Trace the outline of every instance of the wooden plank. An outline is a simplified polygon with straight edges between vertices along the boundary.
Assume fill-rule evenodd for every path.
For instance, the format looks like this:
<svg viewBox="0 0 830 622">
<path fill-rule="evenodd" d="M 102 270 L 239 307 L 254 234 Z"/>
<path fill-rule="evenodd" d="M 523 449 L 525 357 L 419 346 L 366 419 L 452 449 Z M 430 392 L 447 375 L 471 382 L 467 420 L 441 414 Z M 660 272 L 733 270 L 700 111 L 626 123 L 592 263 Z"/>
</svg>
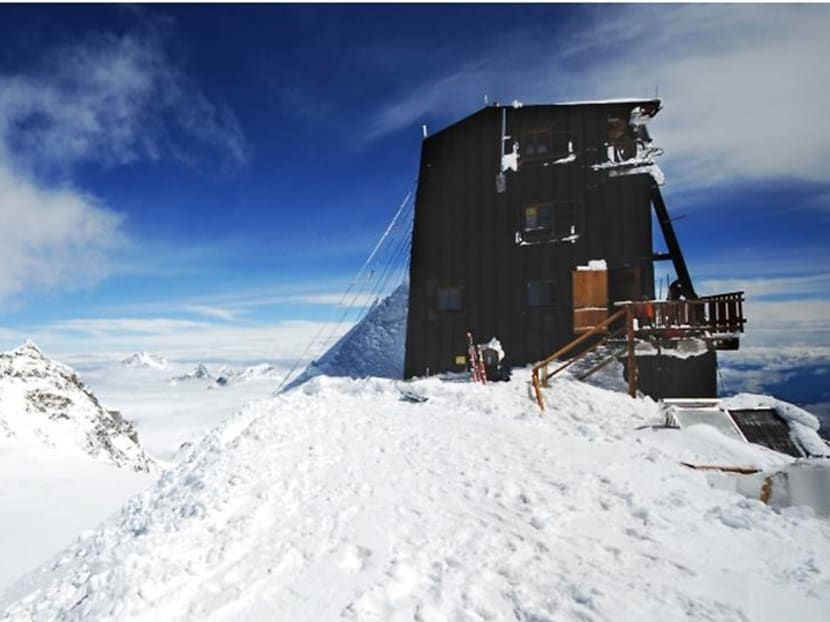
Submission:
<svg viewBox="0 0 830 622">
<path fill-rule="evenodd" d="M 593 270 L 573 270 L 573 285 L 572 289 L 573 303 L 574 308 L 589 307 L 607 307 L 608 303 L 608 276 L 607 271 Z"/>
<path fill-rule="evenodd" d="M 608 315 L 607 309 L 574 309 L 574 332 L 578 333 L 593 329 L 596 326 L 600 324 L 607 319 Z"/>
</svg>

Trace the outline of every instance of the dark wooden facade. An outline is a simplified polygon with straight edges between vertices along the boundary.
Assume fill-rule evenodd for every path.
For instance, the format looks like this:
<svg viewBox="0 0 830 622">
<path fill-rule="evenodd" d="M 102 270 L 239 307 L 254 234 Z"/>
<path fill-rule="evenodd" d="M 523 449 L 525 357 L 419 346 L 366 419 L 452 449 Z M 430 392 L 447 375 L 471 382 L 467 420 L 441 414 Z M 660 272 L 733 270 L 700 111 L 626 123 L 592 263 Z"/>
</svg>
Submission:
<svg viewBox="0 0 830 622">
<path fill-rule="evenodd" d="M 651 198 L 652 177 L 646 173 L 613 176 L 607 168 L 594 169 L 608 160 L 607 146 L 615 119 L 628 120 L 635 105 L 657 111 L 660 101 L 645 100 L 613 103 L 510 107 L 490 106 L 423 140 L 410 266 L 410 290 L 405 363 L 405 377 L 465 369 L 466 331 L 470 330 L 479 343 L 496 336 L 502 343 L 510 366 L 537 362 L 574 338 L 573 273 L 577 266 L 604 259 L 608 268 L 608 302 L 654 298 Z M 519 143 L 518 171 L 506 171 L 504 192 L 497 191 L 496 179 L 501 170 L 503 120 L 506 124 L 507 153 L 514 140 Z"/>
</svg>

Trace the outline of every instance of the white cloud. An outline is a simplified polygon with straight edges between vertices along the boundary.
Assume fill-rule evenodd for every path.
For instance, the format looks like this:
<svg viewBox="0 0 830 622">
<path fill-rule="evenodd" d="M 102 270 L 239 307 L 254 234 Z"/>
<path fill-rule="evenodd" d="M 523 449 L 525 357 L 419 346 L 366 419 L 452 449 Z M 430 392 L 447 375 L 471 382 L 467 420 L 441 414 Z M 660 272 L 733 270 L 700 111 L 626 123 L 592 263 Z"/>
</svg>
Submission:
<svg viewBox="0 0 830 622">
<path fill-rule="evenodd" d="M 371 305 L 379 298 L 383 298 L 383 296 L 379 296 L 368 294 L 357 294 L 349 295 L 344 301 L 344 293 L 323 293 L 321 294 L 314 294 L 299 296 L 295 298 L 298 301 L 319 305 L 327 305 L 345 307 L 366 307 Z"/>
<path fill-rule="evenodd" d="M 51 189 L 40 187 L 33 181 L 20 174 L 15 175 L 0 162 L 0 301 L 39 289 L 67 289 L 92 284 L 107 275 L 107 262 L 103 260 L 123 242 L 120 216 L 102 207 L 92 198 L 70 188 Z"/>
<path fill-rule="evenodd" d="M 55 323 L 49 328 L 59 331 L 79 332 L 94 336 L 102 337 L 114 334 L 120 334 L 143 335 L 167 335 L 189 330 L 199 330 L 210 327 L 210 324 L 185 320 L 162 318 L 84 318 L 64 320 Z"/>
<path fill-rule="evenodd" d="M 240 313 L 237 311 L 232 309 L 203 305 L 193 305 L 185 308 L 186 311 L 208 317 L 231 321 Z"/>
<path fill-rule="evenodd" d="M 54 179 L 71 179 L 74 167 L 88 162 L 108 167 L 144 159 L 172 158 L 186 162 L 194 158 L 184 143 L 201 143 L 211 148 L 207 151 L 221 154 L 225 165 L 236 166 L 245 163 L 248 148 L 234 115 L 224 106 L 213 104 L 168 57 L 162 37 L 150 30 L 139 34 L 98 34 L 45 53 L 41 65 L 23 74 L 0 74 L 0 299 L 6 303 L 49 289 L 66 290 L 95 284 L 124 266 L 116 259 L 130 244 L 122 215 L 66 181 L 55 183 Z"/>
<path fill-rule="evenodd" d="M 827 295 L 830 291 L 830 273 L 768 278 L 764 277 L 725 279 L 712 279 L 701 281 L 698 288 L 700 292 L 717 293 L 723 292 L 744 291 L 748 298 L 758 298 L 773 295 L 782 295 L 792 297 L 810 295 Z"/>
<path fill-rule="evenodd" d="M 744 307 L 744 314 L 747 318 L 745 345 L 751 347 L 797 347 L 808 350 L 818 347 L 825 347 L 830 341 L 830 326 L 826 320 L 830 315 L 830 300 L 798 300 L 796 301 L 781 301 L 747 302 Z"/>
<path fill-rule="evenodd" d="M 351 326 L 351 322 L 339 324 L 304 321 L 289 321 L 272 325 L 244 326 L 163 318 L 90 318 L 69 320 L 38 328 L 6 334 L 0 331 L 0 349 L 14 348 L 31 337 L 46 353 L 66 359 L 93 358 L 117 361 L 136 351 L 150 351 L 174 360 L 276 361 L 284 364 L 292 364 L 305 350 L 314 337 L 332 335 L 332 339 L 340 338 Z M 321 355 L 324 344 L 318 339 L 316 349 L 306 353 L 308 359 Z"/>
<path fill-rule="evenodd" d="M 62 169 L 83 162 L 111 165 L 128 163 L 141 159 L 158 159 L 164 155 L 189 160 L 193 157 L 179 142 L 192 139 L 216 148 L 230 165 L 245 163 L 247 147 L 235 116 L 224 106 L 213 104 L 168 57 L 162 39 L 152 33 L 116 35 L 106 33 L 89 36 L 81 42 L 55 49 L 46 55 L 41 66 L 24 75 L 0 75 L 0 133 L 7 155 L 35 170 Z"/>
</svg>

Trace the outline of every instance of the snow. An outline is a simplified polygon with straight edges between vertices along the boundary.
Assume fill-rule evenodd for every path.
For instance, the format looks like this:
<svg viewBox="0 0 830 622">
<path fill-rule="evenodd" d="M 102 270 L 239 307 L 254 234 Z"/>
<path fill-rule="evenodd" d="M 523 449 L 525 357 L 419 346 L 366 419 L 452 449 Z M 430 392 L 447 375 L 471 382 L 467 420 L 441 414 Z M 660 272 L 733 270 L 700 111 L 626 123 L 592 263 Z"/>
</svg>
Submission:
<svg viewBox="0 0 830 622">
<path fill-rule="evenodd" d="M 650 104 L 654 102 L 661 102 L 660 98 L 638 98 L 635 97 L 631 98 L 616 98 L 601 100 L 570 101 L 564 102 L 559 102 L 553 105 L 586 105 L 609 104 L 622 104 L 637 103 Z"/>
<path fill-rule="evenodd" d="M 115 512 L 133 495 L 153 484 L 157 475 L 116 468 L 95 460 L 58 453 L 51 449 L 31 446 L 3 439 L 0 443 L 0 563 L 0 593 L 24 572 L 28 572 L 45 562 L 57 551 L 69 545 L 81 531 L 93 528 L 102 520 Z"/>
<path fill-rule="evenodd" d="M 0 620 L 263 620 L 280 619 L 433 620 L 461 619 L 578 620 L 825 620 L 830 609 L 830 523 L 822 519 L 815 492 L 826 490 L 828 460 L 803 463 L 761 446 L 741 442 L 706 424 L 667 429 L 662 405 L 575 381 L 563 373 L 544 392 L 548 409 L 542 414 L 531 397 L 529 369 L 515 370 L 511 383 L 472 384 L 459 376 L 401 382 L 406 315 L 405 285 L 372 310 L 285 393 L 248 403 L 197 442 L 176 446 L 181 434 L 170 431 L 181 417 L 191 440 L 244 396 L 268 395 L 280 371 L 252 365 L 246 382 L 168 384 L 169 371 L 112 367 L 90 375 L 95 390 L 137 422 L 150 446 L 176 461 L 159 479 L 93 530 L 88 528 L 148 480 L 107 480 L 40 454 L 44 464 L 32 469 L 32 454 L 0 448 L 15 467 L 0 477 L 0 505 L 18 510 L 0 517 L 0 550 L 23 551 L 26 543 L 14 530 L 29 530 L 20 508 L 44 518 L 55 514 L 53 504 L 38 505 L 38 487 L 50 486 L 67 509 L 90 504 L 85 515 L 69 512 L 83 531 L 61 552 L 11 584 L 7 579 L 32 567 L 68 538 L 71 520 L 25 562 L 0 564 Z M 688 468 L 680 463 L 738 465 L 763 471 L 741 479 Z M 763 476 L 787 473 L 786 484 L 776 486 L 770 506 L 759 501 Z M 784 407 L 787 420 L 815 434 L 810 414 Z M 608 386 L 621 385 L 620 365 L 595 376 Z M 85 459 L 82 465 L 117 475 L 139 475 Z M 763 402 L 763 396 L 738 396 L 732 408 Z M 401 398 L 404 392 L 426 399 L 421 404 Z M 232 368 L 222 367 L 218 375 L 236 376 Z M 378 371 L 390 377 L 360 377 Z M 49 529 L 36 519 L 33 529 Z"/>
<path fill-rule="evenodd" d="M 505 353 L 502 346 L 501 342 L 496 337 L 492 337 L 488 342 L 478 345 L 483 350 L 489 349 L 495 351 L 497 354 L 499 362 L 503 361 L 505 357 Z"/>
<path fill-rule="evenodd" d="M 37 447 L 47 447 L 58 453 L 71 456 L 88 456 L 107 463 L 139 471 L 152 471 L 156 466 L 153 459 L 140 447 L 133 425 L 117 411 L 106 410 L 73 370 L 46 357 L 31 341 L 11 352 L 0 353 L 0 438 Z"/>
<path fill-rule="evenodd" d="M 167 370 L 147 369 L 126 369 L 99 360 L 83 372 L 85 380 L 102 401 L 121 411 L 124 417 L 132 421 L 139 432 L 142 445 L 156 458 L 166 461 L 173 461 L 182 444 L 198 441 L 204 434 L 225 420 L 245 403 L 269 397 L 276 388 L 285 371 L 266 363 L 262 363 L 234 368 L 227 364 L 216 366 L 218 378 L 226 374 L 229 379 L 225 387 L 211 381 L 190 381 L 170 383 L 170 372 L 192 370 L 192 366 L 183 363 L 169 362 Z"/>
<path fill-rule="evenodd" d="M 189 372 L 175 377 L 170 380 L 171 384 L 175 384 L 194 380 L 203 380 L 216 381 L 213 376 L 204 365 L 200 363 Z"/>
<path fill-rule="evenodd" d="M 514 142 L 512 148 L 512 152 L 508 154 L 503 154 L 501 161 L 501 171 L 504 172 L 510 170 L 517 172 L 518 170 L 519 148 L 518 143 Z"/>
<path fill-rule="evenodd" d="M 168 363 L 165 358 L 141 351 L 133 354 L 122 361 L 122 366 L 133 368 L 144 368 L 167 369 Z"/>
<path fill-rule="evenodd" d="M 583 266 L 577 266 L 577 271 L 607 271 L 607 262 L 603 259 L 599 259 L 597 260 L 589 260 L 588 264 Z"/>
<path fill-rule="evenodd" d="M 651 343 L 646 341 L 639 342 L 635 347 L 637 356 L 667 356 L 675 358 L 686 359 L 703 355 L 710 351 L 706 341 L 702 339 L 692 338 L 676 340 L 674 348 L 658 347 Z M 635 328 L 639 326 L 638 318 L 635 318 Z"/>
<path fill-rule="evenodd" d="M 787 459 L 761 448 L 733 441 L 713 430 L 662 430 L 659 405 L 562 378 L 545 391 L 549 409 L 543 417 L 528 394 L 529 370 L 517 370 L 513 382 L 482 385 L 431 378 L 405 384 L 429 400 L 421 405 L 402 401 L 395 380 L 317 377 L 275 398 L 251 404 L 184 454 L 181 463 L 94 531 L 84 533 L 52 561 L 14 584 L 0 599 L 4 620 L 169 619 L 253 620 L 282 619 L 435 620 L 460 619 L 653 620 L 825 620 L 830 602 L 830 585 L 824 570 L 830 561 L 830 525 L 807 511 L 777 510 L 731 491 L 712 488 L 705 474 L 680 466 L 680 459 L 703 463 L 715 446 L 723 459 L 758 464 Z"/>
<path fill-rule="evenodd" d="M 818 418 L 806 411 L 796 406 L 769 396 L 741 393 L 721 401 L 720 406 L 725 409 L 732 410 L 763 408 L 772 408 L 787 422 L 790 428 L 790 433 L 805 450 L 811 455 L 822 456 L 830 453 L 830 449 L 821 439 L 818 434 L 820 424 Z"/>
<path fill-rule="evenodd" d="M 295 380 L 290 383 L 289 388 L 297 386 L 312 377 L 322 374 L 330 376 L 402 378 L 403 372 L 406 331 L 406 321 L 408 309 L 408 283 L 403 283 L 386 298 L 372 307 L 363 320 L 359 322 L 320 358 L 314 362 Z"/>
</svg>

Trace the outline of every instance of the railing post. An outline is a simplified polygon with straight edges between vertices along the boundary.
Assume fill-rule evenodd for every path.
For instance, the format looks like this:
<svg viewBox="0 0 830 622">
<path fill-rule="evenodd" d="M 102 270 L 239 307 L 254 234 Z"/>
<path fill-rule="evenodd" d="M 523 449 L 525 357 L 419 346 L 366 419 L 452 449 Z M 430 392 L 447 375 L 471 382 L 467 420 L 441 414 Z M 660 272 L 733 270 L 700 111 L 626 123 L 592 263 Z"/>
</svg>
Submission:
<svg viewBox="0 0 830 622">
<path fill-rule="evenodd" d="M 629 394 L 632 398 L 636 396 L 637 380 L 636 375 L 637 373 L 634 346 L 635 338 L 633 324 L 633 316 L 632 305 L 626 306 L 626 331 L 628 350 L 628 355 L 627 368 L 628 376 Z"/>
<path fill-rule="evenodd" d="M 537 403 L 540 408 L 540 410 L 545 411 L 544 402 L 539 385 L 538 370 L 534 369 L 532 375 L 532 383 Z"/>
</svg>

